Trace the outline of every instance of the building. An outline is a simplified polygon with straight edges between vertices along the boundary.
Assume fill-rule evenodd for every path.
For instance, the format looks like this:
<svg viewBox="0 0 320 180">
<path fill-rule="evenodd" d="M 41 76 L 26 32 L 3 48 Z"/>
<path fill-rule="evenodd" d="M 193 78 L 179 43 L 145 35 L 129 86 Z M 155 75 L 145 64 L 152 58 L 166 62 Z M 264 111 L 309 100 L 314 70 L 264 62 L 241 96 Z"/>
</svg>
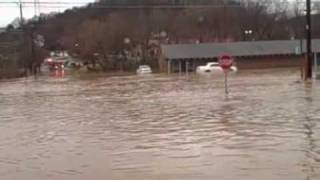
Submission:
<svg viewBox="0 0 320 180">
<path fill-rule="evenodd" d="M 305 57 L 303 54 L 306 48 L 305 41 L 299 40 L 277 40 L 275 41 L 251 41 L 239 42 L 217 43 L 189 44 L 181 44 L 161 45 L 161 53 L 159 57 L 159 63 L 160 71 L 165 72 L 182 72 L 191 71 L 195 71 L 196 67 L 200 65 L 204 65 L 208 62 L 218 61 L 218 57 L 224 54 L 228 54 L 234 57 L 236 64 L 239 69 L 265 68 L 284 67 L 296 67 L 301 66 Z M 320 39 L 315 39 L 312 41 L 315 60 L 314 64 L 318 67 L 320 64 Z"/>
</svg>

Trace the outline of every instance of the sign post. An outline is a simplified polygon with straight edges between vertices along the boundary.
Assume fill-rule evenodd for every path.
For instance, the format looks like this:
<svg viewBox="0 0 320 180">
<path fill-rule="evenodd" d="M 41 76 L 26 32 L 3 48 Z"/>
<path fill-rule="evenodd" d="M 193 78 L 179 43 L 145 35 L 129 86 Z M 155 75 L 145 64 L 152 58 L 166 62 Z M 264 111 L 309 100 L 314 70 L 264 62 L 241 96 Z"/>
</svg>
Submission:
<svg viewBox="0 0 320 180">
<path fill-rule="evenodd" d="M 225 94 L 229 94 L 228 87 L 228 75 L 227 77 L 228 72 L 224 71 L 225 77 Z"/>
<path fill-rule="evenodd" d="M 228 88 L 228 72 L 229 72 L 231 67 L 233 64 L 233 58 L 229 55 L 223 55 L 219 57 L 219 64 L 223 70 L 225 75 L 225 93 L 227 94 L 229 93 Z"/>
</svg>

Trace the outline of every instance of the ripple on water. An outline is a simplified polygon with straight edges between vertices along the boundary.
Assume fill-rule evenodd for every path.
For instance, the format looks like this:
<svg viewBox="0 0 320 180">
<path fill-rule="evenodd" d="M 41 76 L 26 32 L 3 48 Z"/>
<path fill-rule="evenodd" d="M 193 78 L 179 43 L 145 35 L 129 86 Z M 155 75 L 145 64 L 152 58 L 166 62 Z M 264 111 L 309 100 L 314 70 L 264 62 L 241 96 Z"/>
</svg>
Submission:
<svg viewBox="0 0 320 180">
<path fill-rule="evenodd" d="M 230 96 L 224 96 L 223 80 L 218 77 L 207 77 L 189 76 L 188 78 L 175 75 L 155 75 L 146 77 L 132 76 L 97 78 L 80 80 L 75 78 L 55 79 L 48 77 L 40 77 L 36 79 L 21 79 L 0 83 L 0 173 L 4 179 L 129 179 L 283 179 L 320 179 L 320 150 L 318 145 L 320 140 L 319 112 L 320 86 L 316 83 L 305 86 L 300 83 L 294 83 L 299 77 L 297 71 L 267 71 L 245 71 L 230 77 Z"/>
</svg>

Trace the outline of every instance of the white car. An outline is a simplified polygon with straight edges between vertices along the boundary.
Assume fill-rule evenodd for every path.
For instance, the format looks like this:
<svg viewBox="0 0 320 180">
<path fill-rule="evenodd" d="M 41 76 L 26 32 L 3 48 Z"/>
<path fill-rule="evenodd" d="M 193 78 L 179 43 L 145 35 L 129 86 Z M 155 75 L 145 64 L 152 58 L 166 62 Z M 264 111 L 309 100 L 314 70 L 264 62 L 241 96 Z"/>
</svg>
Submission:
<svg viewBox="0 0 320 180">
<path fill-rule="evenodd" d="M 211 73 L 222 73 L 224 72 L 223 68 L 218 64 L 220 63 L 214 62 L 208 62 L 210 63 L 206 63 L 208 64 L 204 66 L 198 66 L 196 70 L 196 73 L 202 74 Z M 232 72 L 236 72 L 238 70 L 237 67 L 233 66 L 231 66 L 230 71 Z"/>
<path fill-rule="evenodd" d="M 136 70 L 137 74 L 151 74 L 152 72 L 151 67 L 147 65 L 140 65 L 138 69 Z"/>
</svg>

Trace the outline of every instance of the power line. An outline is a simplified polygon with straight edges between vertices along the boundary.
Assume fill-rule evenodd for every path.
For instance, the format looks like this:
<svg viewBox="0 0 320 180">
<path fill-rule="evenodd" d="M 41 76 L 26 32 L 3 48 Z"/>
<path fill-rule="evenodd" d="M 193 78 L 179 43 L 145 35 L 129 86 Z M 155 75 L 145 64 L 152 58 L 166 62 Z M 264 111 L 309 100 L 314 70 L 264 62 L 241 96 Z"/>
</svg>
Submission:
<svg viewBox="0 0 320 180">
<path fill-rule="evenodd" d="M 173 6 L 169 5 L 164 5 L 158 6 L 160 5 L 155 6 L 147 5 L 143 5 L 125 6 L 120 6 L 122 5 L 117 6 L 113 5 L 114 6 L 102 6 L 98 5 L 100 6 L 89 6 L 85 8 L 102 9 L 202 9 L 221 8 L 239 8 L 243 6 L 231 5 L 214 5 L 210 6 L 200 5 L 177 5 Z M 55 5 L 49 6 L 45 5 L 41 5 L 41 8 L 66 8 L 75 7 L 73 6 L 63 6 Z M 32 5 L 25 5 L 22 7 L 29 8 L 34 8 L 34 6 Z M 17 7 L 15 6 L 0 6 L 1 7 Z"/>
<path fill-rule="evenodd" d="M 181 4 L 175 5 L 124 5 L 110 5 L 100 4 L 89 2 L 60 2 L 56 1 L 54 2 L 44 1 L 34 0 L 33 2 L 31 1 L 11 2 L 7 1 L 0 1 L 0 7 L 14 7 L 13 5 L 16 4 L 22 3 L 25 7 L 34 6 L 34 7 L 39 9 L 39 7 L 58 8 L 83 5 L 88 5 L 89 8 L 100 8 L 107 9 L 105 8 L 114 9 L 118 9 L 123 8 L 127 9 L 140 8 L 211 8 L 232 7 L 241 7 L 241 2 L 239 1 L 240 4 L 230 5 L 232 4 L 206 5 L 195 5 L 189 4 L 179 5 Z M 279 2 L 285 4 L 287 3 L 285 2 Z M 312 1 L 315 2 L 320 2 L 320 1 Z M 298 2 L 299 4 L 304 2 Z M 2 5 L 6 5 L 6 6 L 2 6 Z M 13 6 L 9 6 L 7 5 L 11 5 Z"/>
<path fill-rule="evenodd" d="M 53 2 L 49 1 L 38 1 L 37 4 L 64 4 L 79 5 L 85 5 L 93 2 L 74 2 L 76 1 L 72 2 L 62 2 L 54 1 L 56 2 L 52 1 Z M 17 2 L 9 1 L 0 1 L 0 4 L 15 4 L 19 3 L 26 4 L 33 4 L 36 2 L 34 1 L 21 1 Z"/>
<path fill-rule="evenodd" d="M 51 9 L 66 8 L 71 8 L 75 6 L 82 5 L 87 5 L 86 8 L 101 9 L 204 9 L 225 8 L 240 8 L 244 6 L 242 5 L 241 5 L 241 1 L 238 1 L 240 4 L 232 5 L 228 4 L 214 5 L 107 5 L 89 2 L 63 2 L 53 1 L 55 2 L 44 1 L 34 0 L 33 2 L 31 1 L 22 1 L 18 2 L 0 1 L 0 7 L 16 7 L 15 3 L 16 4 L 23 4 L 24 9 L 25 8 L 35 8 L 35 16 L 36 14 L 37 8 L 39 13 L 40 13 L 40 7 L 43 8 Z M 320 1 L 312 1 L 315 2 L 320 2 Z M 1 6 L 3 5 L 1 4 L 5 5 L 7 6 Z M 297 2 L 300 3 L 302 2 Z"/>
<path fill-rule="evenodd" d="M 198 9 L 219 8 L 223 8 L 228 7 L 233 8 L 242 7 L 239 5 L 228 5 L 224 4 L 218 5 L 106 5 L 94 3 L 80 2 L 43 2 L 45 1 L 39 2 L 24 1 L 20 3 L 24 4 L 23 5 L 23 7 L 32 7 L 36 8 L 36 6 L 46 8 L 61 8 L 65 7 L 68 8 L 79 5 L 88 5 L 87 8 L 108 9 L 144 9 L 148 8 L 157 9 L 171 9 L 192 8 Z M 14 2 L 0 1 L 0 7 L 14 7 L 13 4 L 19 4 L 19 2 Z M 4 4 L 8 6 L 1 6 L 1 4 Z M 10 6 L 7 5 L 12 5 Z"/>
<path fill-rule="evenodd" d="M 80 5 L 95 4 L 97 5 L 98 3 L 90 1 L 84 2 L 79 2 L 75 1 L 71 2 L 51 1 L 43 1 L 39 2 L 38 0 L 37 4 L 58 5 L 56 4 L 63 5 Z M 106 5 L 109 6 L 216 6 L 214 5 L 209 5 L 211 4 L 205 5 L 201 5 L 183 4 L 177 4 L 165 5 L 161 4 L 143 5 L 128 5 L 124 4 L 122 5 L 118 4 L 116 5 Z M 0 4 L 15 4 L 19 3 L 21 2 L 6 1 L 0 1 Z M 32 1 L 20 1 L 22 2 L 20 3 L 27 4 L 33 4 L 36 2 Z M 281 1 L 277 3 L 288 4 L 287 2 Z M 237 1 L 235 2 L 237 3 L 242 3 L 245 1 L 239 1 L 241 0 Z M 297 2 L 294 3 L 305 3 L 301 1 Z M 106 6 L 105 3 L 101 3 L 100 5 L 102 5 Z M 320 1 L 312 1 L 315 2 L 320 2 Z"/>
<path fill-rule="evenodd" d="M 52 1 L 41 1 L 37 0 L 36 4 L 51 4 L 58 5 L 56 4 L 66 5 L 70 4 L 71 5 L 81 5 L 94 4 L 98 4 L 96 3 L 91 1 L 83 2 L 79 2 L 75 1 L 71 2 Z M 0 4 L 15 4 L 20 3 L 20 1 L 0 1 Z M 33 4 L 36 2 L 34 1 L 21 1 L 21 3 L 26 4 Z M 109 5 L 112 6 L 136 6 L 134 5 L 127 5 L 123 4 L 125 5 Z M 276 3 L 288 4 L 287 2 L 281 1 L 279 2 Z M 294 3 L 298 3 L 300 4 L 305 3 L 302 1 L 294 2 Z M 184 4 L 184 6 L 192 6 L 192 4 Z M 242 3 L 245 1 L 237 1 L 237 3 Z M 162 6 L 161 4 L 158 5 L 156 4 L 152 6 Z M 317 1 L 313 0 L 313 2 L 320 2 L 319 0 Z M 179 6 L 179 4 L 175 5 L 170 5 L 173 6 Z M 104 3 L 100 3 L 103 5 L 104 5 Z M 206 5 L 209 6 L 211 5 Z M 149 5 L 151 6 L 153 5 Z"/>
</svg>

